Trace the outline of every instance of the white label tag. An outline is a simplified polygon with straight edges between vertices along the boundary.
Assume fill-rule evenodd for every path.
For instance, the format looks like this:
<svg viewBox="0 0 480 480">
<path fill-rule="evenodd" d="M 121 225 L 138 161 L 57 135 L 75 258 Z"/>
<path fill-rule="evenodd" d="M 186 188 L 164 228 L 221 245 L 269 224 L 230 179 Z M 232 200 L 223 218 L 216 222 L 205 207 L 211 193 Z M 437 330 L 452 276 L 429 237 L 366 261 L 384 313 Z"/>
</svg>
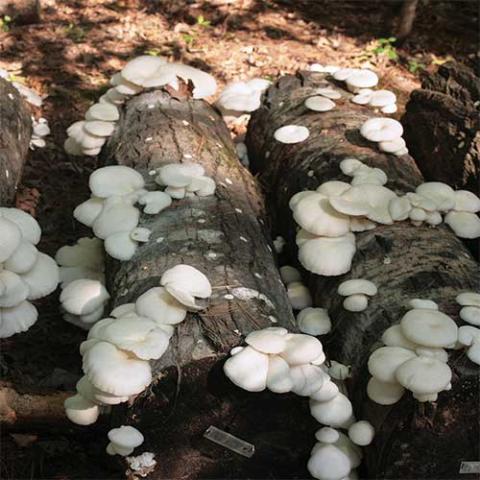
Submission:
<svg viewBox="0 0 480 480">
<path fill-rule="evenodd" d="M 213 426 L 211 426 L 204 432 L 204 437 L 211 441 L 245 457 L 249 458 L 253 456 L 255 452 L 255 446 L 228 433 Z"/>
</svg>

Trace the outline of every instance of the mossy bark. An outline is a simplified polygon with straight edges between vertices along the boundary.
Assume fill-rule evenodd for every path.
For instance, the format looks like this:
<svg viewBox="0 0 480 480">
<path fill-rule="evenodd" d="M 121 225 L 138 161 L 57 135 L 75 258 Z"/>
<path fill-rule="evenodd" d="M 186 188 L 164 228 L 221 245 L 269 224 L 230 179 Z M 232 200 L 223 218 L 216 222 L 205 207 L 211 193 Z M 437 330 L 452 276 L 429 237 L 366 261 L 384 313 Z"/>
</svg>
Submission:
<svg viewBox="0 0 480 480">
<path fill-rule="evenodd" d="M 165 92 L 157 91 L 139 95 L 128 102 L 106 150 L 106 162 L 126 165 L 144 173 L 153 182 L 152 170 L 173 162 L 198 162 L 217 183 L 215 196 L 174 200 L 172 206 L 155 216 L 142 216 L 140 225 L 152 230 L 150 241 L 140 247 L 129 262 L 110 262 L 107 268 L 108 287 L 113 296 L 113 306 L 133 301 L 146 290 L 157 285 L 163 272 L 177 264 L 184 263 L 196 267 L 207 275 L 213 287 L 213 294 L 207 309 L 187 317 L 177 328 L 168 351 L 154 366 L 155 380 L 149 389 L 137 397 L 130 407 L 115 414 L 113 423 L 123 421 L 137 426 L 147 438 L 142 450 L 155 452 L 158 466 L 150 478 L 283 478 L 306 474 L 305 466 L 312 440 L 312 423 L 306 403 L 295 397 L 269 394 L 249 394 L 233 386 L 222 373 L 223 360 L 232 347 L 242 343 L 242 336 L 253 330 L 275 325 L 294 329 L 294 319 L 277 269 L 265 226 L 263 200 L 254 178 L 239 162 L 228 130 L 217 112 L 205 102 L 184 98 L 175 98 Z M 211 424 L 254 444 L 257 451 L 253 458 L 248 459 L 203 439 L 203 434 Z"/>
<path fill-rule="evenodd" d="M 366 449 L 361 478 L 433 478 L 458 478 L 461 460 L 478 460 L 479 414 L 478 368 L 460 352 L 451 350 L 449 364 L 453 371 L 452 391 L 440 393 L 437 403 L 421 405 L 407 393 L 400 402 L 390 407 L 381 407 L 366 397 L 366 384 L 369 377 L 366 366 L 370 352 L 387 327 L 399 322 L 410 298 L 428 298 L 438 302 L 440 309 L 460 324 L 455 296 L 461 290 L 478 290 L 480 278 L 478 265 L 454 234 L 446 227 L 415 227 L 406 221 L 390 226 L 379 226 L 373 230 L 356 234 L 357 248 L 351 272 L 339 277 L 322 277 L 304 272 L 316 305 L 328 308 L 333 324 L 332 334 L 322 340 L 330 358 L 352 366 L 352 377 L 347 383 L 357 418 L 370 420 L 376 428 L 374 443 Z M 399 193 L 410 191 L 423 180 L 413 159 L 409 155 L 398 157 L 384 154 L 360 136 L 359 128 L 364 121 L 378 114 L 370 108 L 353 104 L 349 99 L 351 95 L 337 86 L 344 96 L 330 112 L 318 113 L 307 110 L 302 103 L 319 87 L 330 83 L 324 74 L 305 74 L 280 78 L 266 93 L 262 106 L 253 116 L 248 127 L 247 142 L 251 164 L 263 186 L 273 221 L 273 233 L 284 236 L 291 262 L 296 264 L 297 250 L 295 244 L 296 226 L 288 207 L 289 198 L 298 191 L 316 188 L 327 180 L 351 180 L 340 172 L 339 163 L 344 158 L 355 157 L 370 166 L 383 169 L 389 178 L 387 186 Z M 378 294 L 371 299 L 366 311 L 359 313 L 348 312 L 342 308 L 342 298 L 336 292 L 338 285 L 348 278 L 365 278 L 377 284 Z M 306 125 L 310 130 L 310 137 L 303 143 L 285 145 L 275 141 L 273 135 L 276 129 L 287 124 Z"/>
<path fill-rule="evenodd" d="M 9 206 L 13 204 L 18 183 L 20 180 L 28 151 L 32 128 L 32 124 L 28 108 L 17 90 L 8 82 L 0 77 L 0 206 Z"/>
</svg>

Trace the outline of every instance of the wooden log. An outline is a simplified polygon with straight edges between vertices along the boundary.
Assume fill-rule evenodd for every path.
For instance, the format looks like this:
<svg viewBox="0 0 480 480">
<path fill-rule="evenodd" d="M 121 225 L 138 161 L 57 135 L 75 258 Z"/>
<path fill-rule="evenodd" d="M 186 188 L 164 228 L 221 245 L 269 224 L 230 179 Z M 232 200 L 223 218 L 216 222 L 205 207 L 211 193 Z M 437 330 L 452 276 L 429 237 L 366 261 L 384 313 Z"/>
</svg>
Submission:
<svg viewBox="0 0 480 480">
<path fill-rule="evenodd" d="M 330 358 L 352 366 L 353 377 L 347 383 L 357 418 L 370 420 L 376 428 L 376 436 L 372 445 L 365 449 L 365 464 L 360 478 L 457 478 L 461 460 L 478 460 L 478 423 L 479 413 L 478 368 L 460 352 L 451 352 L 449 364 L 454 376 L 452 391 L 440 393 L 438 402 L 425 405 L 413 400 L 411 394 L 406 394 L 400 402 L 390 407 L 382 407 L 369 400 L 366 395 L 367 372 L 366 363 L 373 346 L 389 326 L 399 322 L 406 310 L 406 302 L 411 298 L 429 298 L 439 303 L 439 308 L 460 323 L 455 297 L 459 290 L 478 289 L 480 275 L 478 265 L 451 231 L 446 228 L 416 227 L 406 222 L 390 226 L 380 225 L 373 230 L 356 234 L 357 250 L 351 271 L 340 277 L 323 277 L 305 273 L 316 305 L 328 308 L 333 324 L 332 333 L 324 343 Z M 326 82 L 325 75 L 306 73 L 282 78 L 268 90 L 261 108 L 253 115 L 248 128 L 247 143 L 251 165 L 258 174 L 274 219 L 274 234 L 282 234 L 286 239 L 292 261 L 296 262 L 295 225 L 288 207 L 289 197 L 301 190 L 314 190 L 324 181 L 336 179 L 349 182 L 350 178 L 341 174 L 338 163 L 344 158 L 355 157 L 370 166 L 383 169 L 389 177 L 388 187 L 399 193 L 411 190 L 423 180 L 412 158 L 407 155 L 400 158 L 382 153 L 359 135 L 359 128 L 364 121 L 375 115 L 371 108 L 352 104 L 346 91 L 333 110 L 323 113 L 308 111 L 303 104 L 305 99 Z M 375 283 L 380 291 L 370 301 L 368 309 L 360 313 L 348 312 L 342 308 L 342 298 L 336 292 L 338 285 L 348 278 L 365 278 Z M 275 141 L 273 135 L 276 129 L 287 124 L 306 125 L 310 130 L 310 137 L 302 143 L 287 145 Z"/>
<path fill-rule="evenodd" d="M 398 21 L 398 25 L 395 34 L 396 38 L 401 42 L 405 40 L 411 33 L 416 14 L 417 4 L 418 6 L 418 0 L 404 0 L 402 6 L 400 14 Z"/>
<path fill-rule="evenodd" d="M 223 359 L 232 347 L 241 343 L 241 336 L 253 330 L 275 325 L 294 329 L 294 319 L 277 270 L 265 227 L 263 201 L 253 177 L 238 161 L 230 135 L 219 114 L 203 101 L 173 98 L 167 92 L 155 91 L 134 97 L 126 106 L 114 135 L 107 144 L 107 162 L 130 166 L 146 174 L 163 165 L 174 162 L 197 162 L 204 166 L 207 174 L 217 182 L 215 196 L 175 199 L 173 205 L 156 216 L 144 216 L 139 224 L 152 230 L 151 241 L 140 248 L 130 262 L 112 262 L 107 267 L 107 279 L 114 306 L 132 301 L 148 289 L 158 285 L 162 272 L 177 264 L 184 263 L 194 266 L 207 275 L 213 287 L 213 294 L 208 309 L 188 316 L 178 327 L 167 352 L 154 366 L 154 383 L 124 412 L 118 413 L 112 425 L 118 426 L 120 422 L 136 425 L 146 437 L 144 449 L 155 453 L 159 466 L 148 478 L 282 478 L 297 475 L 306 476 L 306 463 L 313 440 L 313 425 L 306 402 L 292 395 L 250 394 L 235 387 L 225 377 L 222 370 Z M 257 453 L 251 458 L 246 458 L 210 442 L 202 436 L 211 424 L 255 445 Z"/>
<path fill-rule="evenodd" d="M 460 189 L 468 189 L 479 195 L 480 191 L 480 118 L 479 114 L 480 96 L 480 78 L 472 69 L 456 63 L 450 62 L 441 66 L 435 74 L 427 75 L 423 78 L 421 89 L 413 91 L 402 120 L 405 130 L 405 137 L 407 144 L 419 167 L 426 179 L 445 182 Z"/>
<path fill-rule="evenodd" d="M 0 77 L 0 206 L 7 206 L 13 204 L 17 185 L 21 177 L 29 146 L 32 128 L 32 124 L 28 108 L 18 92 L 11 84 Z"/>
<path fill-rule="evenodd" d="M 0 0 L 0 17 L 9 16 L 12 20 L 14 22 L 18 24 L 30 24 L 39 22 L 41 17 L 41 4 L 40 0 Z"/>
</svg>

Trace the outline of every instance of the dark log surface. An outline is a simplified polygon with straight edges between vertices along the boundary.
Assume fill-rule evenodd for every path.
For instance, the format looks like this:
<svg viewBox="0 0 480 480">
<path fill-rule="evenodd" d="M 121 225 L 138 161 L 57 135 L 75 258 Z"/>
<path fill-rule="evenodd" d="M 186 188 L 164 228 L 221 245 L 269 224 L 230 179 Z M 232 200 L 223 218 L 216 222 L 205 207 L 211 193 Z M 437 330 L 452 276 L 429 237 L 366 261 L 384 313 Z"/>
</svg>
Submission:
<svg viewBox="0 0 480 480">
<path fill-rule="evenodd" d="M 11 205 L 14 201 L 15 194 L 17 185 L 20 179 L 28 151 L 31 133 L 32 125 L 28 108 L 17 90 L 8 82 L 0 77 L 0 205 L 3 206 Z"/>
<path fill-rule="evenodd" d="M 26 24 L 36 23 L 40 20 L 41 10 L 41 4 L 40 0 L 0 0 L 0 16 L 10 16 L 15 23 Z"/>
<path fill-rule="evenodd" d="M 391 226 L 380 226 L 373 230 L 356 235 L 357 249 L 351 272 L 343 276 L 328 278 L 305 273 L 316 305 L 328 308 L 334 325 L 332 333 L 324 343 L 331 358 L 352 366 L 353 376 L 348 385 L 357 418 L 371 420 L 377 432 L 374 442 L 366 451 L 363 478 L 418 478 L 446 479 L 458 478 L 460 463 L 464 460 L 478 460 L 479 417 L 478 370 L 461 352 L 451 352 L 449 363 L 454 373 L 453 390 L 440 393 L 438 402 L 426 405 L 425 410 L 407 393 L 399 403 L 390 407 L 377 406 L 366 397 L 367 368 L 366 363 L 372 347 L 387 327 L 398 322 L 407 309 L 406 302 L 412 297 L 429 298 L 439 303 L 440 309 L 460 323 L 455 297 L 459 290 L 479 289 L 479 267 L 459 240 L 446 228 L 415 227 L 405 221 Z M 366 119 L 375 115 L 371 108 L 355 105 L 349 101 L 350 94 L 344 91 L 344 98 L 336 101 L 336 108 L 326 113 L 309 112 L 303 105 L 304 100 L 326 81 L 323 74 L 301 74 L 282 78 L 267 91 L 263 105 L 253 116 L 249 125 L 247 139 L 251 164 L 257 173 L 266 193 L 267 203 L 274 221 L 274 233 L 286 237 L 291 261 L 296 264 L 295 225 L 288 207 L 289 198 L 298 191 L 316 188 L 325 181 L 335 179 L 349 181 L 339 170 L 339 162 L 346 157 L 356 157 L 370 166 L 383 169 L 389 177 L 388 187 L 399 193 L 411 190 L 423 180 L 412 158 L 407 155 L 400 158 L 383 154 L 361 137 L 358 130 Z M 342 309 L 342 298 L 335 291 L 340 282 L 350 278 L 367 278 L 377 285 L 379 293 L 371 299 L 368 309 L 360 313 L 352 313 Z M 280 144 L 273 139 L 273 132 L 285 124 L 306 125 L 310 130 L 310 137 L 304 142 L 292 145 Z"/>
<path fill-rule="evenodd" d="M 185 263 L 196 267 L 208 276 L 214 291 L 208 309 L 189 316 L 178 327 L 167 352 L 155 366 L 155 379 L 151 387 L 137 398 L 130 408 L 114 416 L 114 423 L 122 421 L 138 426 L 146 438 L 144 450 L 156 452 L 158 468 L 148 478 L 290 478 L 307 475 L 305 467 L 313 440 L 314 423 L 308 413 L 307 402 L 295 397 L 269 394 L 249 394 L 233 386 L 225 377 L 221 369 L 224 357 L 232 347 L 242 342 L 241 336 L 253 330 L 273 325 L 294 328 L 294 319 L 276 268 L 264 223 L 263 201 L 253 177 L 238 161 L 228 130 L 219 115 L 207 104 L 201 101 L 175 99 L 166 93 L 157 91 L 136 96 L 127 104 L 114 136 L 110 139 L 106 154 L 107 162 L 126 165 L 145 173 L 168 163 L 192 161 L 202 164 L 217 184 L 216 196 L 175 199 L 173 205 L 156 216 L 143 216 L 140 225 L 152 229 L 151 242 L 140 247 L 130 262 L 112 262 L 107 268 L 109 290 L 113 296 L 113 305 L 134 301 L 141 293 L 158 284 L 163 271 L 177 264 Z M 258 452 L 248 460 L 203 438 L 203 433 L 211 424 L 254 444 Z"/>
<path fill-rule="evenodd" d="M 480 194 L 480 78 L 471 68 L 455 63 L 447 63 L 439 68 L 438 72 L 424 76 L 421 89 L 413 91 L 402 120 L 405 130 L 405 137 L 409 149 L 426 179 L 445 182 L 458 188 L 465 188 Z"/>
</svg>

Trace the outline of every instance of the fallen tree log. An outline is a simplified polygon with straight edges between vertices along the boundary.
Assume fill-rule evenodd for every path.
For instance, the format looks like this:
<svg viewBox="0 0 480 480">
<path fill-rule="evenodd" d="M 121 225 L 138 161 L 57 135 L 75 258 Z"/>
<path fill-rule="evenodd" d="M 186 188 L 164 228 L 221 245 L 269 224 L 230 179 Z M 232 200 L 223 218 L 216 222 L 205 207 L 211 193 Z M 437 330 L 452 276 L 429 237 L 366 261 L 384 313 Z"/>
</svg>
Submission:
<svg viewBox="0 0 480 480">
<path fill-rule="evenodd" d="M 402 120 L 405 130 L 405 137 L 409 149 L 426 179 L 444 182 L 456 187 L 468 189 L 477 194 L 480 192 L 480 118 L 479 114 L 480 98 L 480 78 L 472 69 L 457 63 L 451 62 L 441 66 L 436 73 L 424 76 L 421 89 L 413 91 Z"/>
<path fill-rule="evenodd" d="M 30 24 L 39 22 L 41 13 L 41 4 L 40 0 L 0 0 L 0 16 L 7 16 L 11 17 L 12 21 L 19 24 Z"/>
<path fill-rule="evenodd" d="M 457 351 L 451 354 L 449 364 L 455 374 L 452 391 L 440 393 L 438 403 L 420 404 L 407 394 L 395 405 L 383 407 L 370 401 L 365 394 L 368 375 L 366 364 L 372 348 L 387 327 L 400 321 L 409 298 L 428 298 L 438 302 L 440 310 L 460 322 L 455 297 L 459 290 L 478 290 L 479 280 L 478 265 L 456 237 L 445 227 L 417 227 L 403 221 L 390 226 L 380 225 L 373 230 L 356 234 L 357 249 L 350 272 L 340 277 L 321 277 L 305 272 L 315 305 L 328 308 L 333 324 L 332 334 L 323 342 L 330 358 L 352 366 L 352 377 L 347 384 L 357 418 L 369 420 L 376 428 L 374 443 L 365 449 L 365 463 L 361 478 L 457 478 L 461 461 L 478 459 L 478 421 L 479 415 L 478 368 Z M 423 179 L 413 159 L 407 155 L 397 157 L 379 152 L 360 136 L 359 128 L 366 119 L 376 116 L 371 108 L 353 104 L 349 100 L 350 95 L 345 90 L 333 110 L 322 113 L 312 112 L 303 105 L 305 99 L 327 82 L 324 74 L 305 74 L 280 78 L 267 92 L 261 108 L 254 113 L 248 127 L 247 143 L 251 165 L 264 188 L 274 227 L 274 233 L 284 235 L 292 262 L 296 263 L 297 251 L 295 244 L 296 226 L 288 207 L 290 197 L 301 190 L 315 190 L 322 182 L 335 179 L 349 182 L 350 178 L 341 174 L 338 163 L 345 158 L 354 157 L 372 167 L 381 168 L 389 178 L 388 187 L 399 193 L 413 190 Z M 348 278 L 365 278 L 377 284 L 378 294 L 371 299 L 368 309 L 360 313 L 348 312 L 342 308 L 342 298 L 336 292 L 338 285 Z M 304 142 L 288 145 L 277 142 L 273 136 L 276 129 L 287 124 L 303 125 L 309 128 L 311 136 Z"/>
<path fill-rule="evenodd" d="M 32 130 L 32 124 L 28 108 L 18 92 L 11 84 L 0 77 L 0 206 L 7 206 L 13 204 L 17 185 L 21 177 L 29 146 L 30 138 Z"/>
<path fill-rule="evenodd" d="M 229 132 L 218 113 L 203 101 L 173 98 L 166 92 L 157 91 L 137 96 L 128 102 L 116 129 L 106 148 L 106 163 L 126 165 L 146 174 L 168 163 L 193 161 L 201 164 L 218 185 L 214 196 L 186 198 L 175 202 L 158 215 L 143 218 L 139 224 L 152 230 L 150 242 L 139 249 L 129 262 L 111 261 L 107 267 L 107 282 L 114 306 L 133 301 L 149 288 L 158 285 L 162 273 L 176 264 L 184 263 L 193 266 L 206 274 L 212 284 L 214 293 L 207 309 L 188 316 L 177 328 L 168 351 L 154 366 L 154 383 L 125 411 L 115 413 L 113 424 L 127 423 L 137 426 L 146 437 L 144 449 L 155 453 L 158 465 L 149 478 L 254 478 L 306 476 L 306 463 L 313 440 L 313 426 L 306 402 L 300 403 L 298 397 L 247 393 L 233 386 L 222 373 L 222 362 L 231 348 L 241 343 L 241 336 L 251 331 L 273 325 L 294 329 L 294 319 L 275 264 L 264 223 L 263 201 L 253 177 L 238 161 Z M 202 436 L 211 424 L 255 445 L 257 453 L 251 458 L 246 458 L 210 442 Z"/>
</svg>

